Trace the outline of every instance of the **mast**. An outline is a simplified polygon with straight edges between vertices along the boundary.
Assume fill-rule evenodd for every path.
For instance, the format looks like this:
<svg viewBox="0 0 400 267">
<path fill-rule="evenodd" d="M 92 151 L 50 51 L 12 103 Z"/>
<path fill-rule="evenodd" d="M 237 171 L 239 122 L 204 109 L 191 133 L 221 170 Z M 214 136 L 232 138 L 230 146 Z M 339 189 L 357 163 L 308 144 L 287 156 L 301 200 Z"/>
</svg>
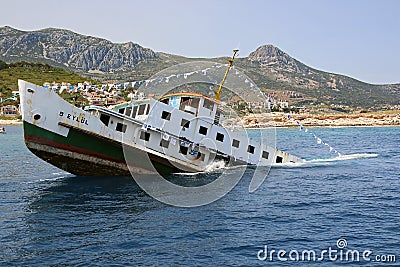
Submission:
<svg viewBox="0 0 400 267">
<path fill-rule="evenodd" d="M 228 60 L 228 67 L 222 80 L 217 92 L 216 91 L 215 99 L 219 101 L 220 101 L 220 98 L 223 85 L 232 66 L 236 55 L 239 50 L 235 49 L 234 51 L 233 49 L 233 54 L 232 58 Z"/>
</svg>

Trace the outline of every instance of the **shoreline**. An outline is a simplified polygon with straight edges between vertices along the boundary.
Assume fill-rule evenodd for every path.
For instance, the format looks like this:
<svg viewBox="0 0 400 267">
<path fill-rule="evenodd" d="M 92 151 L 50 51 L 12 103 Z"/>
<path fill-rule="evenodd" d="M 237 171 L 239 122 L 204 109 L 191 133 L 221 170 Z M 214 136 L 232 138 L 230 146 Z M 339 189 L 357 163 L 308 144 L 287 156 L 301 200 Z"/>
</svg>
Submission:
<svg viewBox="0 0 400 267">
<path fill-rule="evenodd" d="M 341 114 L 290 114 L 290 118 L 287 118 L 289 114 L 279 113 L 263 113 L 265 114 L 246 115 L 240 122 L 235 120 L 230 122 L 237 125 L 242 124 L 244 128 L 252 129 L 283 128 L 295 128 L 300 126 L 307 127 L 325 127 L 329 128 L 350 127 L 379 127 L 400 126 L 400 113 L 388 114 L 381 114 L 383 113 L 373 114 L 368 113 L 348 114 L 345 115 Z M 7 126 L 18 126 L 22 125 L 22 119 L 7 119 L 9 120 L 0 119 L 0 127 Z"/>
<path fill-rule="evenodd" d="M 325 126 L 313 125 L 310 125 L 306 126 L 302 126 L 305 128 L 333 128 L 331 129 L 340 128 L 366 128 L 385 127 L 400 127 L 400 125 L 346 125 L 340 126 L 342 125 L 334 126 Z M 291 126 L 279 126 L 269 127 L 265 126 L 257 127 L 248 127 L 246 126 L 242 128 L 246 129 L 261 129 L 259 130 L 266 129 L 271 129 L 275 128 L 284 129 L 294 129 L 299 128 L 299 125 L 295 125 Z"/>
<path fill-rule="evenodd" d="M 12 120 L 0 120 L 0 124 L 1 128 L 3 126 L 18 126 L 22 125 L 22 120 L 18 119 L 14 119 Z"/>
<path fill-rule="evenodd" d="M 400 112 L 398 113 L 386 114 L 382 113 L 374 114 L 368 113 L 346 114 L 293 114 L 275 113 L 257 114 L 249 116 L 245 116 L 243 119 L 243 124 L 245 128 L 262 128 L 275 127 L 279 128 L 284 127 L 290 128 L 303 126 L 304 127 L 330 127 L 334 128 L 339 127 L 377 127 L 396 126 L 400 126 Z"/>
</svg>

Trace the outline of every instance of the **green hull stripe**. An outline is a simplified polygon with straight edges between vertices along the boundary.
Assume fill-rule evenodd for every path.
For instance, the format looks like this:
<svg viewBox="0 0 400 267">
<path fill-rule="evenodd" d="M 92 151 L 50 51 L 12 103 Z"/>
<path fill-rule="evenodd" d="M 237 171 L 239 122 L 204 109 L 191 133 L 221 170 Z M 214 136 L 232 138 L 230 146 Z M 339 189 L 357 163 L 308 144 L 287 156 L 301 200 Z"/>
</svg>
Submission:
<svg viewBox="0 0 400 267">
<path fill-rule="evenodd" d="M 24 134 L 26 135 L 48 140 L 48 141 L 63 144 L 70 146 L 105 155 L 112 158 L 118 159 L 122 161 L 124 160 L 124 156 L 122 146 L 115 143 L 105 141 L 73 129 L 70 129 L 67 137 L 62 136 L 47 130 L 26 122 L 23 123 L 24 129 Z"/>
<path fill-rule="evenodd" d="M 55 147 L 60 146 L 58 145 L 68 146 L 68 148 L 63 148 L 71 151 L 78 150 L 83 150 L 90 153 L 83 153 L 86 154 L 93 154 L 93 156 L 100 155 L 105 156 L 111 160 L 118 162 L 125 162 L 124 152 L 121 144 L 91 135 L 87 133 L 71 128 L 70 129 L 67 137 L 62 136 L 37 126 L 24 121 L 23 125 L 25 138 L 33 142 L 41 143 L 45 141 L 47 145 Z M 180 170 L 171 165 L 163 159 L 150 155 L 149 155 L 155 168 L 158 172 L 163 174 L 175 172 Z M 140 163 L 142 159 L 140 157 L 134 161 L 139 165 L 145 164 L 142 167 L 146 168 L 147 163 Z M 56 166 L 61 168 L 60 166 Z"/>
</svg>

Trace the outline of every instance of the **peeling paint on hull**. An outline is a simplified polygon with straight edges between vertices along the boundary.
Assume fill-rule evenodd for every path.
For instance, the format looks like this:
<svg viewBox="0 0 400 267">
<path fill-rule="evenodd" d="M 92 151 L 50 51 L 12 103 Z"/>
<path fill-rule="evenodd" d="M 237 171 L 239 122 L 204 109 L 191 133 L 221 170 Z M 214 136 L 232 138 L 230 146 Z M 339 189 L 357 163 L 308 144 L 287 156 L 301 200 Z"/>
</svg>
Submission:
<svg viewBox="0 0 400 267">
<path fill-rule="evenodd" d="M 130 176 L 131 174 L 124 157 L 122 145 L 111 140 L 108 142 L 85 133 L 73 130 L 65 137 L 56 134 L 24 121 L 24 136 L 26 145 L 30 151 L 43 160 L 59 168 L 76 175 L 83 176 Z M 153 155 L 149 155 L 152 164 L 158 172 L 165 174 L 179 171 L 180 170 L 173 166 L 166 160 Z M 141 174 L 150 174 L 155 173 L 152 168 L 147 169 L 143 167 L 147 162 L 129 162 L 130 168 L 134 173 Z M 143 159 L 145 152 L 137 150 L 135 152 L 142 155 L 142 157 L 134 157 L 138 160 Z"/>
</svg>

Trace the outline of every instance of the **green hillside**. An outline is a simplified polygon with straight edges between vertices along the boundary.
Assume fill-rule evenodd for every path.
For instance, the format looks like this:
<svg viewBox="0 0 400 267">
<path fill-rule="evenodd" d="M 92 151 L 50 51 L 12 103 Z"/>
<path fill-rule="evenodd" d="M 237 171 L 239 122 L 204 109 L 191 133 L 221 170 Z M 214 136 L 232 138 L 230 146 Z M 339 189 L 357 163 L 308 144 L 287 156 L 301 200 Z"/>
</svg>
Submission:
<svg viewBox="0 0 400 267">
<path fill-rule="evenodd" d="M 11 91 L 18 90 L 18 79 L 22 79 L 35 84 L 42 85 L 46 82 L 68 82 L 72 84 L 76 84 L 84 81 L 89 79 L 85 78 L 76 74 L 71 73 L 59 68 L 52 67 L 46 64 L 38 63 L 33 63 L 23 62 L 13 63 L 7 64 L 0 60 L 0 92 L 2 93 L 2 97 L 5 98 L 11 96 Z"/>
</svg>

